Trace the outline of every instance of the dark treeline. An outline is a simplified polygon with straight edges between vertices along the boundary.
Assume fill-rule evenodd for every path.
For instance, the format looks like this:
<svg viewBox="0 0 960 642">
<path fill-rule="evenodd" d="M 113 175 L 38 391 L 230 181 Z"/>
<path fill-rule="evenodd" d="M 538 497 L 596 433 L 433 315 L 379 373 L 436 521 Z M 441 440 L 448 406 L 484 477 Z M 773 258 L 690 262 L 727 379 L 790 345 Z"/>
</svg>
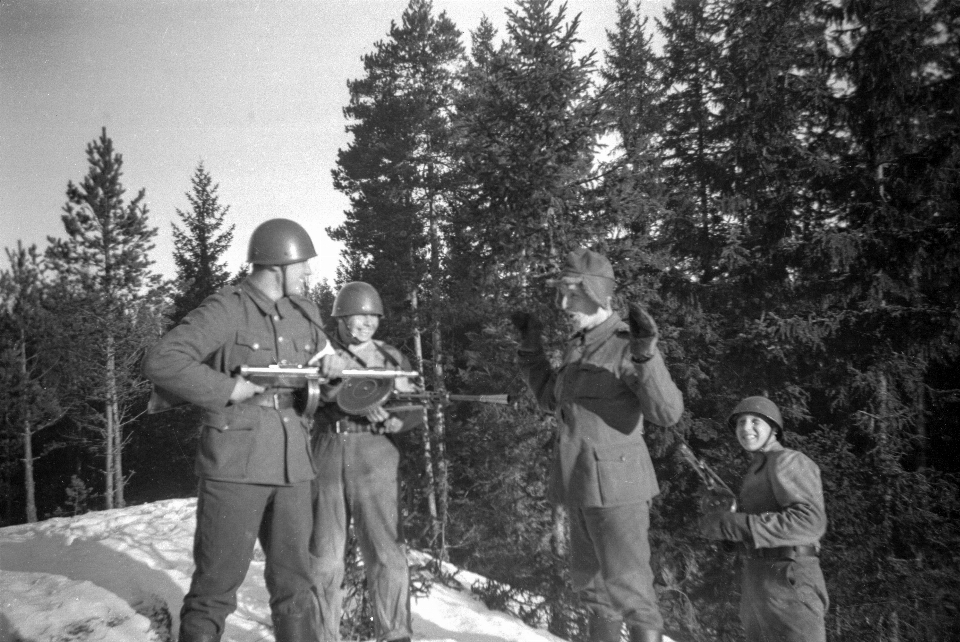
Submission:
<svg viewBox="0 0 960 642">
<path fill-rule="evenodd" d="M 338 155 L 333 184 L 351 199 L 344 223 L 327 232 L 346 246 L 336 281 L 365 280 L 379 288 L 388 311 L 380 337 L 406 349 L 436 391 L 517 394 L 516 407 L 458 403 L 432 412 L 429 430 L 402 438 L 405 525 L 408 542 L 492 579 L 478 591 L 486 601 L 571 640 L 582 634 L 585 619 L 566 583 L 564 516 L 543 499 L 553 420 L 536 409 L 518 377 L 509 313 L 520 308 L 540 315 L 555 348 L 563 337 L 548 279 L 571 248 L 587 245 L 611 257 L 620 285 L 618 306 L 642 301 L 661 325 L 661 348 L 688 408 L 680 425 L 647 430 L 663 492 L 653 505 L 652 541 L 658 592 L 668 625 L 691 640 L 740 640 L 736 558 L 696 534 L 697 479 L 674 454 L 681 435 L 733 486 L 747 462 L 722 422 L 741 397 L 765 392 L 784 410 L 788 443 L 821 464 L 830 523 L 821 558 L 831 597 L 827 634 L 834 640 L 951 640 L 960 628 L 958 473 L 960 226 L 960 4 L 934 0 L 851 0 L 837 1 L 677 0 L 655 24 L 642 17 L 639 3 L 616 1 L 616 22 L 601 53 L 578 49 L 578 18 L 548 0 L 518 0 L 501 35 L 486 20 L 465 35 L 428 1 L 414 0 L 364 60 L 364 77 L 348 82 L 351 100 L 344 110 L 351 141 Z M 164 288 L 149 275 L 147 211 L 92 183 L 68 187 L 64 219 L 67 241 L 52 240 L 46 253 L 18 246 L 2 279 L 2 518 L 9 524 L 60 513 L 189 493 L 195 434 L 188 411 L 143 417 L 147 391 L 136 375 L 136 360 L 163 327 L 231 277 L 218 262 L 232 238 L 209 175 L 199 166 L 178 245 L 178 281 Z M 114 154 L 106 133 L 88 149 L 91 181 L 106 180 Z M 324 283 L 315 293 L 328 310 L 332 292 Z"/>
</svg>

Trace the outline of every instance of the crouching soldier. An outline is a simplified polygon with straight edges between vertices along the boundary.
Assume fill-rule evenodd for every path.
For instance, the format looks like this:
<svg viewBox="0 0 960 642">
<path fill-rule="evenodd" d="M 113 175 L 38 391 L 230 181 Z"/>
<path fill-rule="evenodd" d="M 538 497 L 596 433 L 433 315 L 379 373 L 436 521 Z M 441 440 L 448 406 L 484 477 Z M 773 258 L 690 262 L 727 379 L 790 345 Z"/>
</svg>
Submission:
<svg viewBox="0 0 960 642">
<path fill-rule="evenodd" d="M 825 642 L 824 618 L 828 605 L 828 597 L 818 558 L 821 538 L 825 532 L 827 523 L 819 467 L 805 455 L 782 445 L 783 421 L 778 407 L 766 397 L 754 396 L 742 400 L 729 415 L 728 422 L 743 449 L 753 457 L 743 479 L 736 510 L 709 510 L 701 518 L 701 531 L 708 539 L 738 542 L 743 559 L 742 571 L 740 616 L 748 642 Z"/>
</svg>

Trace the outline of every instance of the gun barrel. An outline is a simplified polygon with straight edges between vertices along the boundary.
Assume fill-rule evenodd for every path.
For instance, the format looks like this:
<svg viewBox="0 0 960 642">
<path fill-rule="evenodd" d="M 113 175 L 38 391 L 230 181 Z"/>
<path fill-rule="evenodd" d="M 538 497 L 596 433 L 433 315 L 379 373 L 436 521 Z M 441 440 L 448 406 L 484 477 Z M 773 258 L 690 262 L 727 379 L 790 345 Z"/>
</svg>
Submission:
<svg viewBox="0 0 960 642">
<path fill-rule="evenodd" d="M 308 379 L 323 379 L 318 366 L 301 366 L 297 365 L 285 366 L 274 365 L 257 367 L 244 365 L 239 367 L 239 375 L 246 377 L 290 377 Z M 371 369 L 345 369 L 340 376 L 344 378 L 397 378 L 402 377 L 415 378 L 420 375 L 416 371 Z"/>
<path fill-rule="evenodd" d="M 427 403 L 466 402 L 472 402 L 489 403 L 505 405 L 510 405 L 513 401 L 509 394 L 473 395 L 453 394 L 433 392 L 412 392 L 394 391 L 393 398 L 400 400 L 419 400 Z"/>
</svg>

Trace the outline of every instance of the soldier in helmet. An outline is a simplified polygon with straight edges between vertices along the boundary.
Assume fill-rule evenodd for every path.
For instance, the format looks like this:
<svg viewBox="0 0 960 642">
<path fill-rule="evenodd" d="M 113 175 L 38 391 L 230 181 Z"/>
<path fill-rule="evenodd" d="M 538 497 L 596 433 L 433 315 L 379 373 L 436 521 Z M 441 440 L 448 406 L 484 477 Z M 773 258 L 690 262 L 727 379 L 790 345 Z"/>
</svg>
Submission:
<svg viewBox="0 0 960 642">
<path fill-rule="evenodd" d="M 311 551 L 315 557 L 315 577 L 320 603 L 320 642 L 338 641 L 348 526 L 352 520 L 363 560 L 378 640 L 410 642 L 411 632 L 408 566 L 400 531 L 398 493 L 399 452 L 393 437 L 423 423 L 423 410 L 390 412 L 377 397 L 365 408 L 349 408 L 350 414 L 331 402 L 317 412 L 314 449 L 319 474 L 314 484 L 314 528 Z M 410 362 L 395 347 L 374 338 L 385 310 L 377 290 L 365 282 L 349 282 L 337 294 L 331 315 L 337 323 L 330 340 L 348 367 L 410 370 Z M 398 377 L 393 384 L 397 390 L 413 392 L 415 386 L 407 379 Z M 323 395 L 328 399 L 335 398 L 340 390 L 328 386 Z"/>
<path fill-rule="evenodd" d="M 266 556 L 265 576 L 277 642 L 313 642 L 317 636 L 317 601 L 313 589 L 309 541 L 313 524 L 310 514 L 311 484 L 316 474 L 310 446 L 311 417 L 301 415 L 290 392 L 265 388 L 234 373 L 241 365 L 264 366 L 281 362 L 302 364 L 314 357 L 326 377 L 338 377 L 342 369 L 322 330 L 320 311 L 306 295 L 311 271 L 307 261 L 316 255 L 310 236 L 300 225 L 288 219 L 272 219 L 261 224 L 251 235 L 248 257 L 253 272 L 239 285 L 226 287 L 209 297 L 159 340 L 144 359 L 143 372 L 161 394 L 186 400 L 203 410 L 196 463 L 199 479 L 194 557 L 196 567 L 180 615 L 179 642 L 216 642 L 221 639 L 226 618 L 236 607 L 236 593 L 248 570 L 257 538 Z"/>
<path fill-rule="evenodd" d="M 612 267 L 606 257 L 585 248 L 570 252 L 560 277 L 552 282 L 557 288 L 557 300 L 573 331 L 567 343 L 560 369 L 552 368 L 542 345 L 540 321 L 524 311 L 511 317 L 520 335 L 518 359 L 528 385 L 542 408 L 556 414 L 559 429 L 550 483 L 550 501 L 566 506 L 570 521 L 570 566 L 572 583 L 590 612 L 589 635 L 590 642 L 620 642 L 622 625 L 627 625 L 631 642 L 660 642 L 663 623 L 653 585 L 648 536 L 650 501 L 660 492 L 643 434 L 644 419 L 661 426 L 672 426 L 682 417 L 683 401 L 657 347 L 658 331 L 653 318 L 638 304 L 631 305 L 626 323 L 611 308 L 616 283 Z"/>
<path fill-rule="evenodd" d="M 821 538 L 825 532 L 827 523 L 819 467 L 801 452 L 783 447 L 783 421 L 778 407 L 765 396 L 752 396 L 742 400 L 729 415 L 728 422 L 743 449 L 753 456 L 743 480 L 736 511 L 710 509 L 701 517 L 700 530 L 708 539 L 737 542 L 743 557 L 740 616 L 748 642 L 825 642 L 824 616 L 828 606 L 828 597 L 818 558 Z"/>
</svg>

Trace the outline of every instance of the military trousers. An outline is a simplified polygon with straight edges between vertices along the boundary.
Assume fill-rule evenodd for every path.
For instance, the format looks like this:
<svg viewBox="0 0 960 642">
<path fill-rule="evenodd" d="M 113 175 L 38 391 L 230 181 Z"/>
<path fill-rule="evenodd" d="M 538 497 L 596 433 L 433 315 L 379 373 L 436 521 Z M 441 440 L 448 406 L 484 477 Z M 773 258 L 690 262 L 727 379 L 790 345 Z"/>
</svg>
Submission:
<svg viewBox="0 0 960 642">
<path fill-rule="evenodd" d="M 189 592 L 185 597 L 180 616 L 180 642 L 196 640 L 214 642 L 222 638 L 226 617 L 237 607 L 237 592 L 245 578 L 253 556 L 255 541 L 259 539 L 265 555 L 265 577 L 277 642 L 312 641 L 316 629 L 317 603 L 311 576 L 311 560 L 308 547 L 312 528 L 310 481 L 286 486 L 260 485 L 200 479 L 194 545 L 195 568 Z"/>
<path fill-rule="evenodd" d="M 629 627 L 662 631 L 663 622 L 653 584 L 648 537 L 649 521 L 649 501 L 608 507 L 567 507 L 571 524 L 570 565 L 572 583 L 583 604 L 606 621 L 623 620 Z"/>
<path fill-rule="evenodd" d="M 799 557 L 795 559 L 776 560 L 747 558 L 743 560 L 740 614 L 747 642 L 825 642 L 825 613 L 829 604 L 825 583 L 817 557 Z"/>
<path fill-rule="evenodd" d="M 344 579 L 348 527 L 352 521 L 363 561 L 378 640 L 392 640 L 412 636 L 410 617 L 409 577 L 405 548 L 400 533 L 399 506 L 399 451 L 389 438 L 371 433 L 319 433 L 315 443 L 314 454 L 319 473 L 314 483 L 314 526 L 311 548 L 314 559 L 314 577 L 320 602 L 320 642 L 338 641 L 343 596 L 341 587 Z"/>
</svg>

